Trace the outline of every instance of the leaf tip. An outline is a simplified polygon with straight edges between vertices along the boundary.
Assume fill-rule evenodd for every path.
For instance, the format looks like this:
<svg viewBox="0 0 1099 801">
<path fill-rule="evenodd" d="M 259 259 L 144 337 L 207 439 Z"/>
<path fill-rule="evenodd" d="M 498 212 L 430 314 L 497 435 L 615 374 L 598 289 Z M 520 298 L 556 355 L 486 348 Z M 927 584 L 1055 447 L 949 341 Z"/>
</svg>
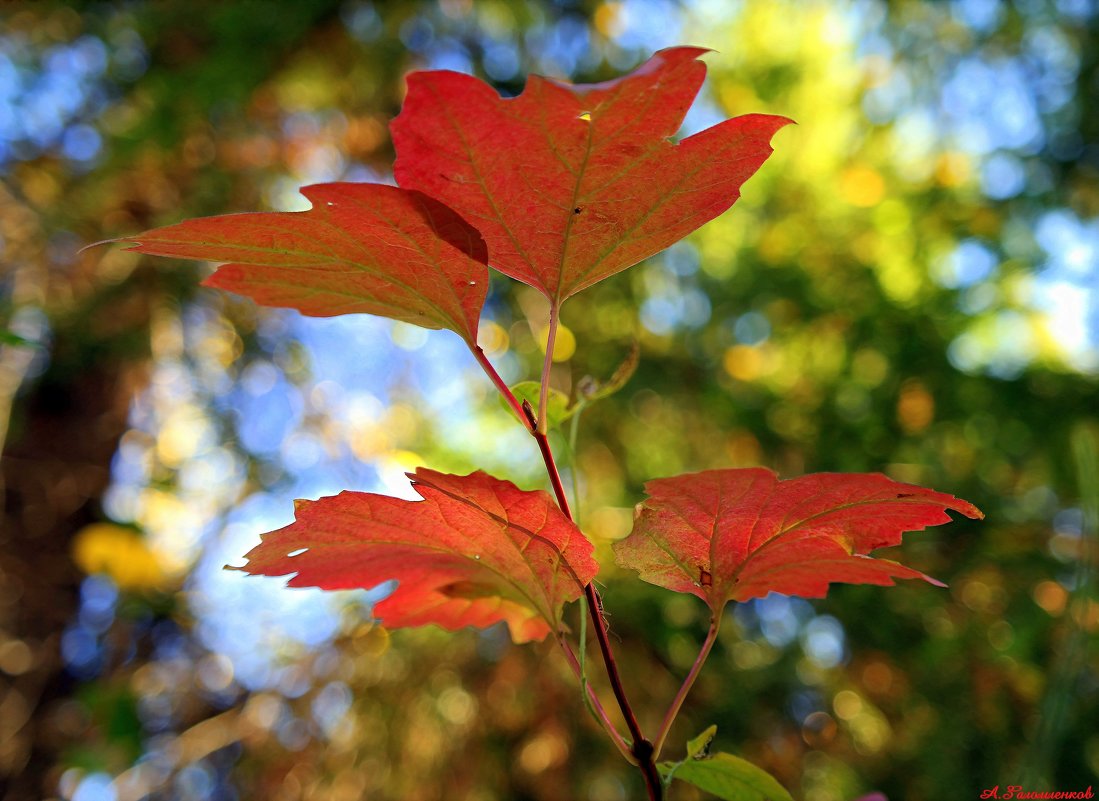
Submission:
<svg viewBox="0 0 1099 801">
<path fill-rule="evenodd" d="M 76 255 L 80 255 L 97 247 L 108 244 L 131 243 L 131 247 L 125 249 L 132 250 L 140 246 L 140 243 L 129 237 L 119 237 L 101 240 L 87 244 L 76 251 Z"/>
</svg>

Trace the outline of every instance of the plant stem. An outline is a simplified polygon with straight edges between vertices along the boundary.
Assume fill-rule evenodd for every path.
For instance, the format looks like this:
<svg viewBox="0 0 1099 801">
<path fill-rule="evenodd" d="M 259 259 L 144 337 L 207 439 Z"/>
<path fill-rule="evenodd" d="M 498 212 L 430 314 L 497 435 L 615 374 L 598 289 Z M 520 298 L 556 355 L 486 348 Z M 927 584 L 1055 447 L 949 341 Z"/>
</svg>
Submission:
<svg viewBox="0 0 1099 801">
<path fill-rule="evenodd" d="M 625 692 L 608 637 L 607 627 L 602 612 L 602 602 L 593 584 L 589 582 L 583 589 L 611 687 L 627 725 L 632 741 L 629 751 L 642 773 L 650 801 L 663 801 L 663 784 L 655 764 L 653 745 L 643 734 Z M 471 347 L 476 358 L 499 391 L 536 440 L 546 468 L 555 497 L 561 510 L 570 521 L 574 520 L 563 485 L 545 430 L 545 405 L 548 387 L 548 375 L 557 323 L 557 309 L 551 305 L 550 329 L 547 344 L 547 355 L 542 378 L 541 413 L 536 419 L 529 403 L 520 404 L 487 359 L 479 346 Z"/>
<path fill-rule="evenodd" d="M 716 613 L 711 619 L 710 626 L 706 638 L 696 659 L 665 715 L 654 743 L 654 759 L 658 758 L 670 730 L 683 704 L 716 640 L 720 624 L 720 613 Z"/>
<path fill-rule="evenodd" d="M 474 356 L 487 375 L 519 420 L 529 431 L 533 431 L 529 418 L 520 405 L 517 399 L 489 361 L 480 346 L 470 344 L 470 348 Z"/>
<path fill-rule="evenodd" d="M 556 303 L 551 303 L 550 307 L 545 356 L 542 372 L 537 420 L 537 431 L 544 435 L 547 431 L 547 410 L 549 382 L 559 318 L 559 310 Z"/>
<path fill-rule="evenodd" d="M 594 690 L 584 676 L 584 669 L 581 665 L 571 645 L 563 636 L 559 634 L 558 642 L 575 674 L 581 682 L 585 699 L 588 707 L 627 761 L 636 766 L 637 761 L 631 752 L 629 744 L 625 741 L 614 726 Z"/>
<path fill-rule="evenodd" d="M 636 759 L 645 780 L 650 799 L 657 801 L 663 797 L 663 786 L 654 761 L 654 750 L 651 742 L 644 737 L 625 692 L 615 658 L 611 649 L 605 620 L 602 614 L 602 601 L 592 582 L 585 586 L 584 591 L 596 636 L 614 695 L 617 700 L 633 741 L 631 752 Z M 531 433 L 538 443 L 554 493 L 563 512 L 572 521 L 572 516 L 558 469 L 545 434 L 536 430 Z"/>
<path fill-rule="evenodd" d="M 576 454 L 579 420 L 584 408 L 584 401 L 580 400 L 571 418 L 568 441 L 570 480 L 573 496 L 573 503 L 575 510 L 574 517 L 578 524 L 581 517 L 579 483 Z"/>
</svg>

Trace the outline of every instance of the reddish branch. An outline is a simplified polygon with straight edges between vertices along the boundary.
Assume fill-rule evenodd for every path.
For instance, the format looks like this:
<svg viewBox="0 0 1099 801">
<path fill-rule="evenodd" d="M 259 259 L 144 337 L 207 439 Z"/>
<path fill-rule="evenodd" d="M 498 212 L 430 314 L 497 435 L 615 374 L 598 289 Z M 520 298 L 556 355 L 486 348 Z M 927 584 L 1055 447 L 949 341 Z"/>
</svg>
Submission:
<svg viewBox="0 0 1099 801">
<path fill-rule="evenodd" d="M 609 642 L 607 626 L 602 613 L 602 601 L 593 583 L 588 583 L 584 588 L 588 608 L 594 625 L 596 637 L 612 689 L 626 723 L 631 739 L 630 751 L 642 773 L 650 801 L 662 801 L 663 787 L 654 759 L 655 753 L 652 742 L 645 737 L 630 704 Z M 569 520 L 574 520 L 557 466 L 545 432 L 539 430 L 539 422 L 530 403 L 525 401 L 521 405 L 485 356 L 481 348 L 475 347 L 473 351 L 477 361 L 537 442 L 557 501 L 562 511 Z"/>
</svg>

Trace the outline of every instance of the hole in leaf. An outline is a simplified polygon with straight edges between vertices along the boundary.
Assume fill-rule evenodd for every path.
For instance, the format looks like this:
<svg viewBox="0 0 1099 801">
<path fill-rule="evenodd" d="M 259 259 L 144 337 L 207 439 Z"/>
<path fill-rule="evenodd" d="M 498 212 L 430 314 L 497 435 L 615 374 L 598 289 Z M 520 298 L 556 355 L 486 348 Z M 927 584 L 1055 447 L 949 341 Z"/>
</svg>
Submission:
<svg viewBox="0 0 1099 801">
<path fill-rule="evenodd" d="M 578 119 L 590 122 L 591 118 L 591 114 L 589 111 L 585 111 L 578 115 Z"/>
<path fill-rule="evenodd" d="M 288 553 L 287 556 L 291 558 L 298 556 L 304 553 L 310 549 L 307 548 L 300 548 L 295 550 Z"/>
</svg>

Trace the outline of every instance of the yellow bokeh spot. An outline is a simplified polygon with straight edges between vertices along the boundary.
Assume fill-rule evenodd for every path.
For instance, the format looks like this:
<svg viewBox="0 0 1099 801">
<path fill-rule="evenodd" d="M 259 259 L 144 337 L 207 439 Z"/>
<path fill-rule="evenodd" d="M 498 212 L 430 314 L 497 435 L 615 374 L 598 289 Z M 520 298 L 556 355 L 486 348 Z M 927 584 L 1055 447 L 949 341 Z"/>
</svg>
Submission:
<svg viewBox="0 0 1099 801">
<path fill-rule="evenodd" d="M 383 455 L 381 462 L 386 466 L 401 472 L 412 472 L 424 462 L 423 458 L 416 453 L 411 451 L 400 449 L 394 449 Z"/>
<path fill-rule="evenodd" d="M 120 588 L 135 590 L 159 588 L 165 581 L 165 572 L 158 557 L 139 533 L 131 529 L 109 523 L 95 523 L 84 527 L 75 535 L 72 546 L 73 559 L 79 568 L 87 574 L 108 574 Z"/>
<path fill-rule="evenodd" d="M 586 531 L 597 539 L 610 540 L 620 540 L 629 534 L 633 523 L 633 510 L 628 508 L 604 506 L 594 509 L 588 516 Z"/>
<path fill-rule="evenodd" d="M 730 465 L 734 467 L 746 467 L 759 465 L 762 461 L 762 448 L 757 438 L 748 431 L 741 430 L 731 434 L 728 440 L 726 449 Z"/>
<path fill-rule="evenodd" d="M 763 365 L 763 356 L 758 348 L 742 345 L 737 345 L 727 349 L 723 358 L 723 367 L 731 377 L 741 381 L 750 381 L 758 377 L 762 371 Z"/>
<path fill-rule="evenodd" d="M 1080 603 L 1074 605 L 1071 611 L 1072 617 L 1076 624 L 1085 631 L 1090 633 L 1099 630 L 1099 603 L 1092 599 L 1081 599 Z"/>
<path fill-rule="evenodd" d="M 558 363 L 567 361 L 574 355 L 576 348 L 576 340 L 574 334 L 564 324 L 558 324 L 554 344 L 553 361 Z M 545 354 L 548 338 L 548 328 L 544 328 L 538 332 L 537 340 L 541 351 Z"/>
<path fill-rule="evenodd" d="M 876 226 L 881 233 L 892 236 L 897 235 L 909 229 L 911 221 L 911 215 L 907 205 L 896 199 L 887 199 L 880 204 L 874 212 L 874 221 Z"/>
<path fill-rule="evenodd" d="M 842 720 L 849 721 L 858 716 L 863 710 L 863 702 L 859 695 L 850 690 L 843 690 L 835 695 L 833 702 L 833 706 L 837 716 Z"/>
<path fill-rule="evenodd" d="M 869 207 L 877 205 L 884 197 L 886 188 L 884 180 L 880 174 L 872 169 L 861 166 L 857 166 L 848 169 L 841 175 L 839 185 L 841 196 L 850 204 L 861 207 Z"/>
<path fill-rule="evenodd" d="M 934 417 L 935 406 L 934 399 L 922 383 L 916 380 L 909 380 L 903 385 L 897 404 L 897 418 L 900 425 L 905 432 L 909 434 L 917 433 L 925 429 L 932 421 Z"/>
<path fill-rule="evenodd" d="M 390 636 L 388 630 L 381 626 L 375 626 L 357 631 L 354 640 L 356 648 L 368 656 L 374 658 L 382 656 L 390 647 Z"/>
<path fill-rule="evenodd" d="M 529 739 L 520 751 L 518 761 L 520 767 L 529 774 L 536 775 L 564 762 L 568 755 L 568 747 L 562 737 L 555 732 L 542 732 Z"/>
<path fill-rule="evenodd" d="M 485 320 L 480 325 L 477 336 L 477 343 L 489 357 L 501 354 L 507 350 L 510 343 L 510 338 L 507 330 L 493 321 Z"/>
<path fill-rule="evenodd" d="M 968 182 L 972 174 L 972 166 L 968 156 L 961 153 L 952 152 L 941 154 L 938 158 L 935 169 L 935 179 L 942 187 L 957 187 Z"/>
<path fill-rule="evenodd" d="M 881 253 L 882 261 L 876 265 L 876 276 L 885 294 L 894 302 L 904 305 L 911 303 L 915 298 L 921 287 L 921 276 L 911 262 L 895 253 Z M 891 244 L 896 243 L 894 238 Z"/>
<path fill-rule="evenodd" d="M 744 84 L 730 83 L 719 90 L 718 96 L 722 107 L 732 114 L 740 114 L 749 109 L 759 108 L 762 104 L 752 89 Z"/>
<path fill-rule="evenodd" d="M 593 19 L 594 26 L 599 33 L 608 38 L 616 36 L 622 32 L 621 4 L 617 2 L 602 3 L 596 10 Z"/>
<path fill-rule="evenodd" d="M 1068 598 L 1068 591 L 1060 584 L 1049 579 L 1038 584 L 1033 591 L 1033 597 L 1036 603 L 1045 611 L 1052 616 L 1058 616 L 1064 612 Z"/>
<path fill-rule="evenodd" d="M 196 455 L 203 446 L 203 440 L 208 428 L 207 422 L 196 408 L 184 405 L 166 419 L 160 430 L 156 445 L 157 455 L 164 465 L 171 468 L 179 467 L 182 463 Z"/>
<path fill-rule="evenodd" d="M 393 439 L 382 425 L 368 424 L 351 431 L 347 440 L 355 456 L 362 461 L 370 461 L 376 456 L 392 447 Z"/>
<path fill-rule="evenodd" d="M 873 348 L 865 347 L 859 349 L 854 355 L 851 361 L 851 373 L 856 382 L 865 387 L 871 388 L 879 385 L 888 376 L 890 368 L 889 362 L 883 354 Z"/>
</svg>

